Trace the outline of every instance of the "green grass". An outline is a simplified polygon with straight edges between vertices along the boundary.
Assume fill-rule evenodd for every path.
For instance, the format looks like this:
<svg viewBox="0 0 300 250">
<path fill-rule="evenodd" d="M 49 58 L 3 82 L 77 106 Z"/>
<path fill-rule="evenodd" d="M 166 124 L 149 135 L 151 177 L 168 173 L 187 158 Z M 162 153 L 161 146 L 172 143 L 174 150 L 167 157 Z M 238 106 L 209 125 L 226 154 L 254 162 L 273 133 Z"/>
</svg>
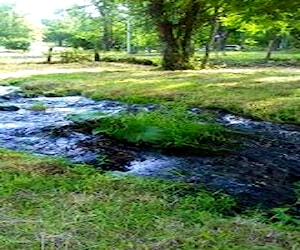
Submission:
<svg viewBox="0 0 300 250">
<path fill-rule="evenodd" d="M 211 51 L 210 56 L 210 65 L 213 66 L 214 65 L 218 67 L 231 66 L 278 66 L 282 65 L 283 66 L 287 64 L 289 66 L 299 66 L 300 62 L 300 51 L 295 49 L 293 50 L 287 50 L 273 51 L 271 57 L 267 62 L 265 59 L 267 52 L 266 50 L 252 51 L 243 50 L 239 51 L 224 51 L 226 52 Z M 161 65 L 162 57 L 160 53 L 145 53 L 141 52 L 134 54 L 128 54 L 125 52 L 108 51 L 110 52 L 100 52 L 100 56 L 101 60 L 106 61 L 118 61 L 118 60 L 130 63 L 138 63 L 139 60 L 148 60 L 152 61 L 155 65 Z M 205 52 L 195 52 L 195 61 L 194 66 L 198 69 L 200 66 L 201 62 L 199 62 L 202 58 Z M 92 61 L 93 58 L 93 53 L 89 52 L 85 52 Z"/>
<path fill-rule="evenodd" d="M 230 138 L 233 139 L 233 133 L 219 125 L 207 121 L 207 116 L 202 117 L 205 119 L 199 119 L 199 117 L 188 113 L 184 107 L 180 109 L 170 110 L 159 110 L 151 112 L 140 112 L 136 114 L 124 114 L 116 116 L 108 116 L 100 118 L 95 126 L 94 133 L 104 133 L 113 137 L 119 140 L 124 140 L 131 143 L 146 145 L 150 145 L 161 148 L 172 149 L 198 149 L 198 150 L 210 148 L 216 150 L 218 143 L 230 142 Z"/>
<path fill-rule="evenodd" d="M 221 62 L 230 64 L 234 63 L 236 66 L 240 65 L 240 66 L 257 63 L 259 64 L 266 63 L 265 57 L 267 53 L 266 48 L 265 50 L 253 51 L 242 50 L 240 51 L 229 51 L 221 52 L 211 51 L 210 58 L 212 63 L 221 63 Z M 104 52 L 100 52 L 100 58 L 118 58 L 123 59 L 130 58 L 134 57 L 138 59 L 147 59 L 152 61 L 157 64 L 161 64 L 162 57 L 160 53 L 145 53 L 141 52 L 134 54 L 128 54 L 125 52 L 120 52 L 112 51 L 106 52 L 102 51 Z M 276 66 L 276 62 L 286 62 L 288 61 L 296 63 L 300 61 L 300 50 L 295 49 L 293 50 L 285 50 L 273 51 L 269 63 L 275 63 L 272 65 Z M 205 51 L 201 52 L 196 52 L 194 56 L 198 59 L 201 59 Z M 90 53 L 90 58 L 93 59 L 93 53 Z M 266 64 L 269 66 L 272 64 Z"/>
<path fill-rule="evenodd" d="M 274 212 L 273 220 L 267 218 L 257 211 L 246 212 L 239 215 L 234 213 L 235 202 L 229 197 L 218 192 L 208 193 L 198 186 L 161 180 L 108 175 L 101 174 L 89 166 L 73 165 L 63 159 L 38 158 L 26 154 L 0 149 L 0 249 L 6 250 L 25 249 L 33 250 L 38 249 L 50 250 L 55 249 L 166 249 L 241 250 L 300 249 L 300 238 L 299 227 L 287 224 L 292 220 L 286 213 L 286 208 L 277 208 Z M 171 108 L 194 106 L 225 109 L 238 113 L 274 121 L 299 123 L 300 70 L 289 68 L 217 69 L 199 71 L 171 72 L 159 71 L 153 68 L 140 66 L 101 63 L 92 66 L 99 72 L 83 72 L 37 75 L 39 71 L 29 73 L 30 77 L 22 78 L 15 77 L 2 82 L 21 86 L 28 96 L 39 94 L 63 95 L 80 94 L 96 99 L 106 98 L 134 103 L 159 103 Z M 130 138 L 142 142 L 160 137 L 160 130 L 172 129 L 167 134 L 169 139 L 173 137 L 172 131 L 176 131 L 175 135 L 184 135 L 175 139 L 172 143 L 185 143 L 184 127 L 189 127 L 188 132 L 198 132 L 198 127 L 194 129 L 193 122 L 187 124 L 184 118 L 181 126 L 174 126 L 183 117 L 169 116 L 165 121 L 161 119 L 161 114 L 142 114 L 126 116 L 122 121 L 112 121 L 120 125 L 112 132 L 120 131 L 123 135 L 127 133 L 123 125 L 132 124 L 140 129 Z M 57 67 L 61 69 L 80 68 L 78 64 L 68 65 L 34 65 L 43 69 Z M 143 130 L 149 123 L 154 130 Z M 33 65 L 23 65 L 29 70 Z M 5 72 L 14 70 L 4 68 Z M 109 130 L 111 126 L 101 128 Z M 18 69 L 23 69 L 19 64 Z"/>
<path fill-rule="evenodd" d="M 64 74 L 57 74 L 39 75 L 23 78 L 11 79 L 10 82 L 23 88 L 28 95 L 45 94 L 67 95 L 77 93 L 95 99 L 110 99 L 126 101 L 132 103 L 162 103 L 174 106 L 182 105 L 224 109 L 240 114 L 255 117 L 259 119 L 300 124 L 300 70 L 293 68 L 263 68 L 241 69 L 215 69 L 199 71 L 187 71 L 181 72 L 159 71 L 149 67 L 134 66 L 124 67 L 113 64 L 100 64 L 99 72 L 83 72 Z"/>
<path fill-rule="evenodd" d="M 27 108 L 30 110 L 39 112 L 37 111 L 43 111 L 47 110 L 48 107 L 43 104 L 44 103 L 37 102 L 33 104 L 29 107 Z"/>
<path fill-rule="evenodd" d="M 92 168 L 80 165 L 74 166 L 63 160 L 55 160 L 47 158 L 37 158 L 21 153 L 4 150 L 0 150 L 0 194 L 1 198 L 0 207 L 0 249 L 6 250 L 25 249 L 31 250 L 44 249 L 160 249 L 208 249 L 223 249 L 300 249 L 300 233 L 296 227 L 279 224 L 267 224 L 261 221 L 261 217 L 258 213 L 246 216 L 233 215 L 231 210 L 234 203 L 233 199 L 219 193 L 210 194 L 198 188 L 189 186 L 187 184 L 150 179 L 115 177 L 100 174 Z"/>
<path fill-rule="evenodd" d="M 270 60 L 266 61 L 265 57 L 267 53 L 266 51 L 231 51 L 219 52 L 211 51 L 211 63 L 222 64 L 225 66 L 274 66 L 286 63 L 290 63 L 295 65 L 295 66 L 299 65 L 300 61 L 300 55 L 299 50 L 292 50 L 288 51 L 275 51 L 273 52 Z M 196 56 L 200 60 L 204 52 L 202 53 L 197 53 Z"/>
</svg>

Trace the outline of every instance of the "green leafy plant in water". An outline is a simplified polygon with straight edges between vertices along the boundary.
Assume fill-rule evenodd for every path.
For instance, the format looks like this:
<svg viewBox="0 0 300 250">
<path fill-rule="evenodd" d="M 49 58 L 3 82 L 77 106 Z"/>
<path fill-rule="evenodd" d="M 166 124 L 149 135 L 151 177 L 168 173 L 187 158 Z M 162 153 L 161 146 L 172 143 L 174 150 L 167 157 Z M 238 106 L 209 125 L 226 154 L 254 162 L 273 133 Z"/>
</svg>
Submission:
<svg viewBox="0 0 300 250">
<path fill-rule="evenodd" d="M 45 111 L 48 107 L 44 104 L 40 102 L 38 102 L 28 107 L 29 110 L 36 111 Z"/>
<path fill-rule="evenodd" d="M 164 148 L 171 147 L 177 148 L 186 147 L 201 148 L 205 143 L 218 142 L 222 142 L 226 141 L 229 134 L 229 131 L 223 127 L 216 124 L 203 122 L 199 121 L 195 115 L 189 114 L 184 110 L 179 109 L 174 111 L 167 111 L 143 112 L 135 114 L 124 114 L 119 116 L 105 117 L 99 120 L 98 125 L 93 131 L 95 134 L 104 133 L 112 136 L 117 139 L 139 144 L 145 143 Z"/>
<path fill-rule="evenodd" d="M 103 133 L 111 135 L 117 139 L 124 140 L 134 143 L 140 143 L 145 142 L 150 143 L 154 143 L 161 140 L 163 135 L 162 134 L 162 129 L 154 124 L 148 123 L 148 117 L 143 116 L 146 114 L 140 114 L 136 115 L 132 114 L 128 114 L 120 116 L 112 117 L 108 117 L 102 118 L 99 123 L 101 125 L 93 130 L 94 134 Z"/>
<path fill-rule="evenodd" d="M 74 122 L 81 123 L 79 122 L 84 122 L 98 120 L 108 116 L 111 116 L 111 114 L 109 114 L 102 112 L 95 111 L 92 111 L 88 112 L 83 112 L 75 114 L 68 115 L 68 119 Z"/>
</svg>

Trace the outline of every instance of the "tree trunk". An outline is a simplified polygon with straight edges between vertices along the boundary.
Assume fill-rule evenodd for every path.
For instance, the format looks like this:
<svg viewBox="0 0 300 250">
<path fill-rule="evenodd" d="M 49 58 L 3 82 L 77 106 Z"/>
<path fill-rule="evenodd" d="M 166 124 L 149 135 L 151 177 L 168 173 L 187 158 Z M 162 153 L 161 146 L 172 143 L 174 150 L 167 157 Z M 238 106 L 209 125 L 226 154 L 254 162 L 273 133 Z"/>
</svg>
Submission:
<svg viewBox="0 0 300 250">
<path fill-rule="evenodd" d="M 110 5 L 110 1 L 103 0 L 101 1 L 97 1 L 93 0 L 94 3 L 102 17 L 103 21 L 102 26 L 103 24 L 103 35 L 102 40 L 103 44 L 102 49 L 105 51 L 110 51 L 112 46 L 112 22 Z"/>
<path fill-rule="evenodd" d="M 100 62 L 100 55 L 98 51 L 94 51 L 94 61 L 96 62 Z"/>
<path fill-rule="evenodd" d="M 162 67 L 165 69 L 170 70 L 182 70 L 189 69 L 193 68 L 190 62 L 190 58 L 192 54 L 191 43 L 187 44 L 186 42 L 179 42 L 174 39 L 175 38 L 171 38 L 164 42 L 163 57 Z"/>
<path fill-rule="evenodd" d="M 175 23 L 166 12 L 168 12 L 168 1 L 158 0 L 152 0 L 149 6 L 149 10 L 151 15 L 156 23 L 162 44 L 163 44 L 163 58 L 162 67 L 167 70 L 182 70 L 189 69 L 193 68 L 190 59 L 193 54 L 192 46 L 192 37 L 195 30 L 198 25 L 199 27 L 199 12 L 202 6 L 199 1 L 190 1 L 185 7 L 177 21 Z"/>
<path fill-rule="evenodd" d="M 271 58 L 272 51 L 273 51 L 276 39 L 272 39 L 270 40 L 269 40 L 267 52 L 267 54 L 265 58 L 266 60 L 270 60 Z"/>
<path fill-rule="evenodd" d="M 96 62 L 100 62 L 99 46 L 99 43 L 96 41 L 95 40 L 94 47 L 94 61 Z"/>
<path fill-rule="evenodd" d="M 103 42 L 103 49 L 106 51 L 110 51 L 111 47 L 111 24 L 109 20 L 108 21 L 108 17 L 105 17 L 104 23 Z"/>
<path fill-rule="evenodd" d="M 218 18 L 214 18 L 213 22 L 211 26 L 211 30 L 209 39 L 205 47 L 205 54 L 202 61 L 201 65 L 201 69 L 205 69 L 209 61 L 210 52 L 210 48 L 213 46 L 215 38 L 219 28 L 219 23 L 217 19 Z"/>
</svg>

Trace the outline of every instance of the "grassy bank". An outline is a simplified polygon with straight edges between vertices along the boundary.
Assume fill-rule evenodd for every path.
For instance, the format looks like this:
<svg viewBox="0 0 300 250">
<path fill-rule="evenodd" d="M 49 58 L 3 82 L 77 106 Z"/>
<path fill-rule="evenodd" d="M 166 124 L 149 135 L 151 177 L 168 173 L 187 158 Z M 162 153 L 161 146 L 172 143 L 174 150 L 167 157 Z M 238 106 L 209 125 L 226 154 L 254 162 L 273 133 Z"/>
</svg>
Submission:
<svg viewBox="0 0 300 250">
<path fill-rule="evenodd" d="M 191 186 L 187 184 L 151 179 L 104 175 L 89 167 L 80 165 L 75 166 L 63 160 L 33 157 L 25 154 L 0 149 L 0 249 L 6 250 L 15 249 L 153 249 L 224 249 L 300 249 L 300 238 L 299 227 L 288 224 L 292 219 L 283 208 L 275 210 L 272 217 L 265 217 L 257 211 L 245 212 L 238 215 L 234 213 L 235 203 L 231 198 L 220 193 L 207 193 L 198 186 Z M 1 68 L 4 75 L 2 84 L 19 85 L 30 96 L 41 94 L 56 95 L 71 95 L 80 94 L 96 99 L 108 99 L 121 100 L 133 103 L 159 103 L 178 108 L 193 106 L 222 109 L 267 120 L 300 124 L 299 106 L 300 70 L 293 68 L 216 69 L 199 71 L 171 72 L 160 71 L 152 67 L 118 64 L 100 63 L 98 64 L 38 65 L 34 64 L 18 65 L 15 74 L 11 64 Z M 103 128 L 109 133 L 118 133 L 120 129 L 130 140 L 147 141 L 149 135 L 138 132 L 139 137 L 133 137 L 124 130 L 123 121 L 116 120 L 118 127 L 111 132 L 110 126 Z M 129 120 L 136 128 L 136 123 L 144 125 L 145 121 L 162 121 L 161 116 L 155 117 L 150 116 L 124 119 L 127 125 Z M 152 123 L 150 129 L 151 139 L 156 138 L 155 142 L 166 143 L 165 137 L 161 137 L 160 131 L 154 130 L 156 123 Z M 184 122 L 180 133 L 186 133 Z M 173 139 L 174 135 L 168 135 L 164 131 L 163 135 Z M 32 110 L 45 108 L 37 105 Z M 165 128 L 174 128 L 166 122 Z M 214 132 L 218 139 L 221 132 Z M 174 144 L 179 141 L 170 141 Z"/>
<path fill-rule="evenodd" d="M 79 94 L 96 99 L 110 99 L 121 100 L 133 103 L 163 103 L 178 106 L 182 105 L 224 109 L 236 113 L 250 116 L 265 120 L 281 122 L 300 123 L 300 105 L 299 94 L 300 70 L 293 68 L 281 68 L 221 69 L 197 71 L 172 72 L 155 70 L 155 68 L 149 67 L 100 63 L 95 66 L 98 72 L 80 72 L 60 74 L 35 75 L 25 78 L 16 78 L 3 82 L 12 84 L 19 85 L 30 95 L 40 94 L 69 95 Z"/>
<path fill-rule="evenodd" d="M 1 177 L 0 188 L 1 200 L 0 249 L 131 249 L 264 249 L 298 249 L 300 245 L 300 234 L 296 227 L 283 225 L 280 220 L 274 224 L 266 224 L 258 213 L 246 216 L 234 216 L 230 211 L 235 202 L 228 197 L 217 193 L 209 194 L 199 188 L 195 189 L 185 184 L 155 180 L 104 176 L 88 166 L 73 166 L 66 161 L 34 157 L 24 154 L 0 149 L 0 171 Z M 189 195 L 193 189 L 193 195 Z"/>
</svg>

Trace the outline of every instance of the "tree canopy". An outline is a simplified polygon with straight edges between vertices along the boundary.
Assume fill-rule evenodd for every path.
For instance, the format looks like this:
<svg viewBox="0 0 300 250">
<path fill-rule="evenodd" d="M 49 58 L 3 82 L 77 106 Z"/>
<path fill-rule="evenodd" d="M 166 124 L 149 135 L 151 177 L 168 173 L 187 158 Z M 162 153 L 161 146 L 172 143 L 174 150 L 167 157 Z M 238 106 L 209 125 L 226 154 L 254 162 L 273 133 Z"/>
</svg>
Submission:
<svg viewBox="0 0 300 250">
<path fill-rule="evenodd" d="M 236 44 L 244 47 L 255 46 L 268 48 L 266 58 L 270 58 L 272 50 L 288 46 L 287 37 L 294 41 L 293 47 L 299 42 L 299 18 L 300 14 L 295 1 L 280 2 L 273 0 L 264 1 L 260 0 L 251 1 L 247 0 L 238 1 L 220 0 L 143 0 L 89 0 L 85 6 L 74 6 L 66 11 L 63 17 L 45 23 L 47 27 L 46 36 L 48 40 L 56 41 L 61 44 L 65 41 L 69 45 L 76 47 L 91 48 L 95 50 L 115 50 L 125 49 L 128 45 L 134 48 L 131 52 L 135 52 L 139 49 L 149 51 L 154 49 L 162 53 L 163 57 L 162 67 L 171 70 L 193 68 L 191 60 L 195 49 L 206 46 L 207 57 L 204 66 L 208 60 L 210 48 L 222 50 L 227 43 Z"/>
<path fill-rule="evenodd" d="M 0 4 L 0 44 L 5 47 L 18 48 L 18 45 L 22 49 L 26 49 L 29 45 L 33 37 L 32 30 L 29 25 L 25 18 L 14 10 L 14 5 L 8 4 Z M 25 43 L 27 46 L 23 47 Z"/>
</svg>

